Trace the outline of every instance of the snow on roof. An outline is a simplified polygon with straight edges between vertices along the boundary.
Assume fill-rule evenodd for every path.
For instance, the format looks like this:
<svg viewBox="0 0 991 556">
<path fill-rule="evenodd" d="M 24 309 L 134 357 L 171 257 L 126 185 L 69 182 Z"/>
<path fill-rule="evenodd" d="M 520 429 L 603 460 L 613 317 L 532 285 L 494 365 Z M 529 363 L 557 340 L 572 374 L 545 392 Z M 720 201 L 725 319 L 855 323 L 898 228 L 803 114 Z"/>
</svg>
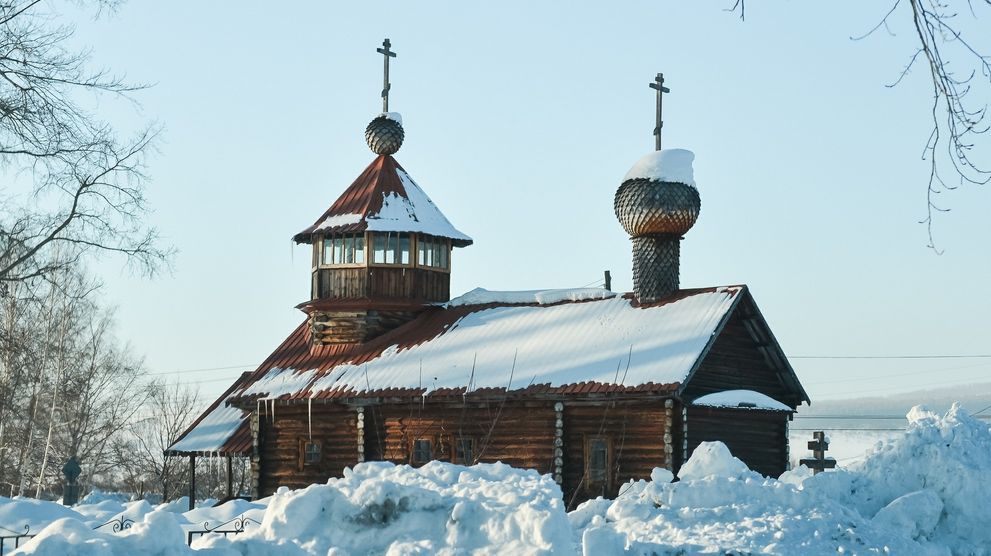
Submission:
<svg viewBox="0 0 991 556">
<path fill-rule="evenodd" d="M 241 394 L 265 397 L 340 397 L 395 389 L 420 393 L 459 391 L 492 388 L 517 390 L 536 385 L 555 387 L 592 383 L 630 387 L 646 385 L 675 385 L 686 378 L 743 287 L 734 286 L 688 292 L 682 297 L 663 304 L 640 307 L 628 298 L 614 297 L 547 305 L 463 306 L 435 309 L 434 319 L 444 323 L 429 337 L 409 339 L 397 338 L 373 354 L 357 354 L 330 360 L 297 361 L 295 369 L 271 369 Z M 539 296 L 531 292 L 513 295 L 501 291 L 502 301 L 533 303 Z M 475 302 L 488 303 L 494 298 L 478 294 Z M 612 294 L 599 290 L 599 298 Z"/>
<path fill-rule="evenodd" d="M 224 445 L 237 431 L 246 417 L 243 410 L 220 403 L 212 410 L 183 437 L 168 449 L 177 452 L 219 452 Z"/>
<path fill-rule="evenodd" d="M 398 163 L 391 156 L 382 155 L 372 162 L 315 223 L 294 236 L 295 241 L 310 243 L 314 233 L 359 233 L 366 230 L 380 232 L 413 232 L 452 239 L 455 245 L 460 247 L 472 244 L 472 239 L 455 228 L 434 203 Z"/>
<path fill-rule="evenodd" d="M 657 181 L 676 182 L 695 186 L 692 164 L 695 156 L 693 152 L 685 149 L 666 149 L 652 152 L 638 160 L 625 176 L 623 181 L 640 178 Z"/>
<path fill-rule="evenodd" d="M 381 208 L 377 213 L 370 213 L 365 216 L 367 223 L 367 230 L 385 232 L 416 232 L 470 242 L 471 238 L 456 229 L 441 212 L 433 202 L 402 168 L 395 169 L 404 188 L 405 196 L 398 192 L 384 193 Z"/>
<path fill-rule="evenodd" d="M 709 394 L 695 399 L 691 404 L 699 406 L 759 409 L 781 411 L 793 411 L 790 407 L 764 394 L 749 390 L 731 390 Z"/>
<path fill-rule="evenodd" d="M 616 293 L 600 288 L 585 288 L 515 291 L 492 291 L 481 288 L 476 288 L 448 302 L 444 306 L 451 307 L 469 305 L 500 304 L 534 304 L 547 305 L 567 301 L 582 301 L 615 297 Z"/>
</svg>

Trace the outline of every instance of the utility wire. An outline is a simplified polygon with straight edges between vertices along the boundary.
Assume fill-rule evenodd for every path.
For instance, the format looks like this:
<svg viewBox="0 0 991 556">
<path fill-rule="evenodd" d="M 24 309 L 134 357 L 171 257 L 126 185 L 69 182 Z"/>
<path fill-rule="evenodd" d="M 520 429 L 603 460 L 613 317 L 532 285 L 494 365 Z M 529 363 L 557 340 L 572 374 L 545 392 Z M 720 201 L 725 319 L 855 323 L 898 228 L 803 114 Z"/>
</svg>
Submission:
<svg viewBox="0 0 991 556">
<path fill-rule="evenodd" d="M 991 354 L 976 354 L 972 355 L 952 354 L 946 354 L 942 355 L 879 355 L 869 356 L 821 355 L 791 355 L 787 357 L 790 359 L 811 359 L 834 360 L 900 360 L 923 359 L 991 359 Z"/>
</svg>

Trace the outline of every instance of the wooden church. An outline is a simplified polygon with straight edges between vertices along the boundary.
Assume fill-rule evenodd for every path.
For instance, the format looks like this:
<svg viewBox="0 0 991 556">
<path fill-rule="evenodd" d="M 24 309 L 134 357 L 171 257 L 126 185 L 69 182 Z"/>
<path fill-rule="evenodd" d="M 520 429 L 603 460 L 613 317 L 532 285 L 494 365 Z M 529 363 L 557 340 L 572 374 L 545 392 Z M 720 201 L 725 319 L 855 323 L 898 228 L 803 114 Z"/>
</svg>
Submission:
<svg viewBox="0 0 991 556">
<path fill-rule="evenodd" d="M 809 399 L 745 284 L 682 290 L 679 283 L 679 245 L 699 214 L 700 199 L 691 174 L 691 152 L 660 149 L 660 95 L 666 90 L 659 74 L 656 148 L 628 172 L 615 195 L 615 213 L 633 242 L 634 292 L 616 293 L 603 289 L 496 292 L 477 289 L 452 300 L 449 283 L 457 248 L 470 247 L 472 239 L 454 227 L 394 157 L 405 137 L 400 117 L 388 111 L 388 76 L 384 93 L 384 110 L 367 127 L 365 137 L 376 158 L 316 221 L 294 236 L 295 241 L 313 246 L 309 299 L 298 306 L 306 317 L 255 371 L 243 374 L 168 450 L 173 456 L 250 457 L 253 496 L 267 496 L 281 486 L 296 488 L 342 475 L 344 468 L 375 459 L 418 466 L 436 459 L 465 465 L 497 461 L 554 475 L 570 507 L 595 495 L 615 496 L 622 482 L 649 477 L 655 466 L 677 471 L 701 441 L 721 440 L 756 472 L 775 477 L 789 467 L 788 425 L 797 406 Z M 393 56 L 387 40 L 381 53 Z"/>
</svg>

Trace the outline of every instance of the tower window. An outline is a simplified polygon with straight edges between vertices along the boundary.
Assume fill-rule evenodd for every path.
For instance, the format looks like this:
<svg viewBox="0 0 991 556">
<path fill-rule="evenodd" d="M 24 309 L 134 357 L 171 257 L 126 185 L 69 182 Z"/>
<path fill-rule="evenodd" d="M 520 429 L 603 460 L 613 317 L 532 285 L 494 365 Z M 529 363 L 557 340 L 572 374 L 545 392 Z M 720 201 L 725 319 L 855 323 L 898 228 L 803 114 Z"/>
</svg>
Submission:
<svg viewBox="0 0 991 556">
<path fill-rule="evenodd" d="M 328 237 L 323 240 L 323 254 L 322 261 L 324 265 L 343 265 L 364 264 L 365 260 L 365 239 L 363 234 L 348 234 Z"/>
<path fill-rule="evenodd" d="M 389 232 L 387 233 L 376 233 L 372 235 L 372 262 L 376 264 L 403 265 L 410 265 L 410 249 L 411 239 L 409 233 L 401 232 Z"/>
<path fill-rule="evenodd" d="M 448 256 L 450 247 L 447 239 L 424 236 L 418 240 L 417 259 L 418 266 L 444 269 L 448 269 Z"/>
</svg>

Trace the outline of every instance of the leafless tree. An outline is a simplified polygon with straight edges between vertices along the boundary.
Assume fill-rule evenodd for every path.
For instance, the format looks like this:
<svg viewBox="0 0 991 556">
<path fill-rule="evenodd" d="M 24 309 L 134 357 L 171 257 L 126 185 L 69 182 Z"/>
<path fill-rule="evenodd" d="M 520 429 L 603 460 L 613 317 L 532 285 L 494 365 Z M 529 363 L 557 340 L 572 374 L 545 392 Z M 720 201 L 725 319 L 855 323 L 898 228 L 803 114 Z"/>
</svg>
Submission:
<svg viewBox="0 0 991 556">
<path fill-rule="evenodd" d="M 158 382 L 152 385 L 143 418 L 135 421 L 125 442 L 119 444 L 117 457 L 120 468 L 126 471 L 127 489 L 144 496 L 146 485 L 153 485 L 165 501 L 179 496 L 186 477 L 185 458 L 165 455 L 165 450 L 174 443 L 197 415 L 199 407 L 197 393 L 188 386 Z"/>
<path fill-rule="evenodd" d="M 991 15 L 991 0 L 889 0 L 879 21 L 867 32 L 851 39 L 862 40 L 883 29 L 894 36 L 893 26 L 899 22 L 908 23 L 915 38 L 915 48 L 905 66 L 888 86 L 893 87 L 902 82 L 912 69 L 921 64 L 929 74 L 932 97 L 930 108 L 932 128 L 923 148 L 923 158 L 928 161 L 926 217 L 920 221 L 927 226 L 930 247 L 936 250 L 933 227 L 935 214 L 950 210 L 937 204 L 937 196 L 962 184 L 983 185 L 991 181 L 991 167 L 975 158 L 975 153 L 984 152 L 991 142 L 988 138 L 987 104 L 991 91 L 991 45 L 975 42 L 988 38 L 991 34 L 971 31 L 967 32 L 967 17 L 976 22 Z M 735 0 L 728 11 L 738 13 L 741 20 L 745 19 L 745 0 Z"/>
<path fill-rule="evenodd" d="M 146 157 L 152 149 L 158 128 L 149 126 L 123 141 L 112 127 L 79 102 L 92 96 L 81 93 L 108 94 L 126 98 L 141 87 L 103 71 L 90 71 L 88 53 L 69 49 L 74 27 L 60 23 L 57 15 L 44 10 L 55 5 L 37 0 L 0 0 L 0 170 L 14 178 L 15 188 L 0 191 L 0 286 L 41 276 L 62 267 L 76 264 L 82 256 L 93 253 L 118 252 L 144 271 L 153 272 L 167 259 L 168 251 L 157 247 L 157 232 L 142 221 L 148 209 L 144 194 Z M 94 2 L 98 9 L 114 5 L 111 1 Z M 51 256 L 56 247 L 63 255 L 57 259 Z"/>
</svg>

